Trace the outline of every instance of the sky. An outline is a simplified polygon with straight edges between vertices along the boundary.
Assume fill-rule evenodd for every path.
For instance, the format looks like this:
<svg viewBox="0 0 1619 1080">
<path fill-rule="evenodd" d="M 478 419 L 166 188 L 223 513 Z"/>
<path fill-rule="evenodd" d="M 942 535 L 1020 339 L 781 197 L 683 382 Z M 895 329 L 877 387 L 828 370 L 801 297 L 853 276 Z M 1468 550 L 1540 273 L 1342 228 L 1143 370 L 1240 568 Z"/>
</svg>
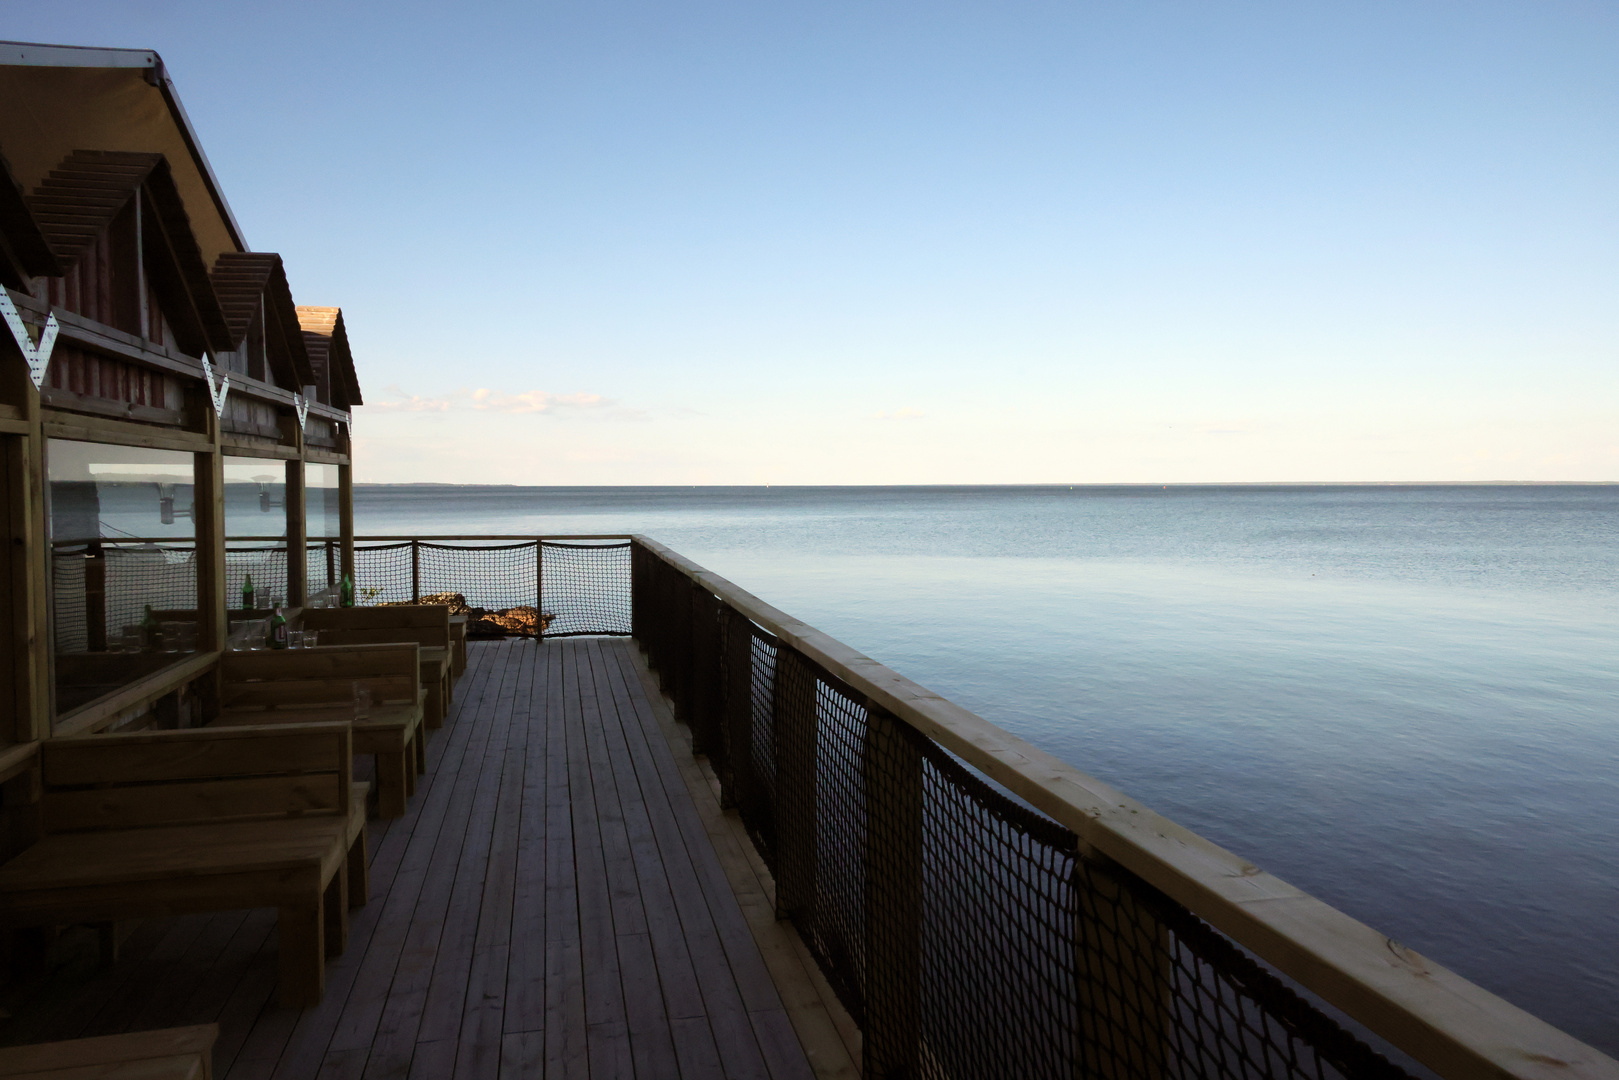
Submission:
<svg viewBox="0 0 1619 1080">
<path fill-rule="evenodd" d="M 282 252 L 298 302 L 342 305 L 366 400 L 355 420 L 357 480 L 553 484 L 1037 483 L 1505 480 L 1619 481 L 1619 6 L 1606 2 L 994 2 L 346 3 L 0 2 L 6 38 L 159 51 L 252 248 Z"/>
</svg>

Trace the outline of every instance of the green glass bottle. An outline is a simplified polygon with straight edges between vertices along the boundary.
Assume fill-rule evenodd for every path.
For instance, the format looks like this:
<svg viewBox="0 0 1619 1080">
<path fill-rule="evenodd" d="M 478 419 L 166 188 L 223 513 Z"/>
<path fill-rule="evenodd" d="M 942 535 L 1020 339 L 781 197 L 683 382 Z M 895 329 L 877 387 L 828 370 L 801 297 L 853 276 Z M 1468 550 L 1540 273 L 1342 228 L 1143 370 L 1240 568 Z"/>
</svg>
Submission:
<svg viewBox="0 0 1619 1080">
<path fill-rule="evenodd" d="M 287 621 L 282 613 L 280 607 L 276 607 L 270 620 L 268 645 L 272 649 L 284 649 L 288 647 L 288 638 Z"/>
<path fill-rule="evenodd" d="M 351 576 L 345 572 L 341 581 L 340 590 L 340 607 L 354 607 L 354 584 Z"/>
<path fill-rule="evenodd" d="M 245 574 L 241 593 L 242 599 L 241 610 L 248 611 L 254 609 L 254 588 L 250 574 Z"/>
<path fill-rule="evenodd" d="M 151 604 L 146 604 L 139 626 L 139 635 L 143 646 L 150 649 L 160 648 L 160 629 Z"/>
</svg>

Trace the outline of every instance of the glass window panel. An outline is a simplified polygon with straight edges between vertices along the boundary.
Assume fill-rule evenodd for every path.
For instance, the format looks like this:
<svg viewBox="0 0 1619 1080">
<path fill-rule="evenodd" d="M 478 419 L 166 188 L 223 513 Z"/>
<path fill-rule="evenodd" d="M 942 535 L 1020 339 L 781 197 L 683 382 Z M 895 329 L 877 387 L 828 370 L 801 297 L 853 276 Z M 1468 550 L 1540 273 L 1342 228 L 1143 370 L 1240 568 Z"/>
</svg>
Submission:
<svg viewBox="0 0 1619 1080">
<path fill-rule="evenodd" d="M 288 594 L 286 463 L 277 459 L 225 456 L 223 460 L 226 550 L 226 600 L 228 608 L 261 610 L 285 602 Z"/>
<path fill-rule="evenodd" d="M 306 533 L 309 540 L 307 578 L 311 603 L 337 603 L 337 585 L 341 574 L 341 555 L 338 542 L 341 535 L 341 520 L 339 496 L 339 467 L 331 464 L 307 463 L 305 467 Z"/>
<path fill-rule="evenodd" d="M 196 576 L 193 510 L 193 456 L 187 453 L 51 439 L 47 450 L 51 549 L 52 615 L 57 714 L 69 712 L 173 663 L 197 647 Z"/>
</svg>

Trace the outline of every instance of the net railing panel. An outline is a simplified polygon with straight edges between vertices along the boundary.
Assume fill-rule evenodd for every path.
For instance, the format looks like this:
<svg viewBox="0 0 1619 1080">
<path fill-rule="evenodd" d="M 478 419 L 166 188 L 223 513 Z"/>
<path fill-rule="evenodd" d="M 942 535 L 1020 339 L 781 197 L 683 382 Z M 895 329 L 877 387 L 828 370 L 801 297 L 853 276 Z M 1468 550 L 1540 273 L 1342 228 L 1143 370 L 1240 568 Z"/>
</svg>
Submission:
<svg viewBox="0 0 1619 1080">
<path fill-rule="evenodd" d="M 631 631 L 630 543 L 562 543 L 536 539 L 502 543 L 438 542 L 415 540 L 355 544 L 354 553 L 355 602 L 364 605 L 443 603 L 455 613 L 469 615 L 469 636 L 533 636 L 628 635 Z"/>
<path fill-rule="evenodd" d="M 253 588 L 253 607 L 258 608 L 270 607 L 278 599 L 285 605 L 289 597 L 288 546 L 236 541 L 227 541 L 225 556 L 225 597 L 228 608 L 239 608 L 243 601 L 243 586 L 250 578 Z"/>
<path fill-rule="evenodd" d="M 870 1077 L 1095 1077 L 1110 1080 L 1401 1077 L 1406 1075 L 1207 923 L 1124 869 L 1085 853 L 1076 834 L 1016 800 L 912 727 L 878 710 L 837 679 L 715 597 L 653 551 L 638 545 L 633 555 L 634 629 L 680 719 L 706 740 L 722 790 L 775 879 L 777 915 L 790 920 L 862 1033 L 862 1072 Z"/>
<path fill-rule="evenodd" d="M 544 541 L 542 545 L 541 606 L 547 620 L 546 636 L 570 636 L 586 634 L 628 635 L 631 631 L 630 579 L 631 573 L 630 543 L 596 544 L 578 544 Z"/>
<path fill-rule="evenodd" d="M 197 604 L 195 551 L 190 544 L 112 543 L 59 546 L 52 551 L 52 622 L 56 652 L 82 652 L 90 650 L 92 634 L 116 636 L 139 625 L 149 604 L 155 610 L 194 610 Z"/>
</svg>

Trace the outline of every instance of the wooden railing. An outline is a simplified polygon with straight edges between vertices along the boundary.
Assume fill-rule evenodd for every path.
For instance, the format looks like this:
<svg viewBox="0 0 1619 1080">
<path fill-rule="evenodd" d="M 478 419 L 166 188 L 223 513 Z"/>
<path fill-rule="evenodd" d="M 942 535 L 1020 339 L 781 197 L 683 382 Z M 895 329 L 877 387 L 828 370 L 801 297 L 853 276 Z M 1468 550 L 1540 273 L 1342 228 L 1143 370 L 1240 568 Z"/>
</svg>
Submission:
<svg viewBox="0 0 1619 1080">
<path fill-rule="evenodd" d="M 678 716 L 694 726 L 694 742 L 711 753 L 743 753 L 738 743 L 723 747 L 733 725 L 750 723 L 738 701 L 726 706 L 724 681 L 743 678 L 737 667 L 751 654 L 736 643 L 740 621 L 751 642 L 768 642 L 777 674 L 789 660 L 820 679 L 813 690 L 793 690 L 825 724 L 828 695 L 858 703 L 870 717 L 890 718 L 1009 791 L 1076 836 L 1081 859 L 1121 868 L 1443 1077 L 1619 1078 L 1619 1063 L 1419 954 L 1085 774 L 787 614 L 647 537 L 635 537 L 634 632 L 675 701 Z M 769 844 L 814 844 L 816 787 L 825 788 L 828 750 L 808 745 L 809 777 L 774 776 L 784 818 Z M 1131 1069 L 1116 1050 L 1105 1071 L 1175 1073 L 1149 1047 Z M 871 806 L 917 798 L 915 781 L 905 793 L 875 791 L 882 778 L 866 775 L 864 797 Z M 782 880 L 783 872 L 802 875 L 803 858 L 776 850 L 777 890 L 803 887 Z M 775 705 L 747 704 L 753 723 L 781 710 L 779 689 Z M 898 1050 L 900 1069 L 928 1053 L 915 1046 Z M 774 732 L 777 742 L 816 738 L 813 718 L 808 733 Z M 874 1017 L 867 1017 L 867 1074 L 871 1072 Z M 888 974 L 914 981 L 924 973 L 912 969 Z M 915 1019 L 902 1017 L 897 1022 L 901 1034 L 914 1029 Z M 777 746 L 774 769 L 792 769 Z M 881 1003 L 860 1002 L 869 1013 Z M 916 961 L 902 950 L 901 963 Z"/>
</svg>

